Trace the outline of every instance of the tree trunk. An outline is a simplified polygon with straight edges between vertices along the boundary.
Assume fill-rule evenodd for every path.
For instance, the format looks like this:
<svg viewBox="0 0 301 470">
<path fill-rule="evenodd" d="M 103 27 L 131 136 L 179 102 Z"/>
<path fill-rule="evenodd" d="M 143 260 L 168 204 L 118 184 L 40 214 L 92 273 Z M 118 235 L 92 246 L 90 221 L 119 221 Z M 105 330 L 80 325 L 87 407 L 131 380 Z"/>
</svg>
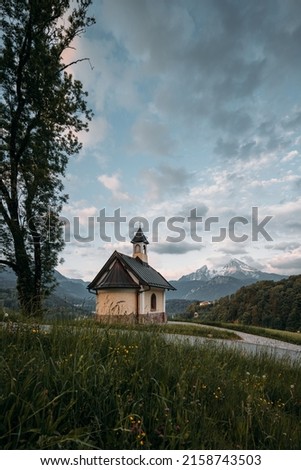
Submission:
<svg viewBox="0 0 301 470">
<path fill-rule="evenodd" d="M 42 312 L 41 291 L 40 286 L 41 274 L 40 270 L 38 278 L 35 273 L 34 273 L 30 264 L 30 260 L 25 248 L 23 235 L 21 229 L 18 224 L 13 232 L 13 236 L 16 249 L 16 262 L 14 268 L 13 268 L 17 276 L 17 286 L 18 296 L 20 304 L 21 312 L 27 316 L 40 316 Z"/>
<path fill-rule="evenodd" d="M 21 312 L 28 317 L 37 317 L 42 315 L 43 311 L 42 300 L 41 295 L 41 291 L 36 288 L 35 278 L 32 274 L 31 270 L 23 265 L 18 271 L 17 282 L 17 288 L 20 305 Z"/>
</svg>

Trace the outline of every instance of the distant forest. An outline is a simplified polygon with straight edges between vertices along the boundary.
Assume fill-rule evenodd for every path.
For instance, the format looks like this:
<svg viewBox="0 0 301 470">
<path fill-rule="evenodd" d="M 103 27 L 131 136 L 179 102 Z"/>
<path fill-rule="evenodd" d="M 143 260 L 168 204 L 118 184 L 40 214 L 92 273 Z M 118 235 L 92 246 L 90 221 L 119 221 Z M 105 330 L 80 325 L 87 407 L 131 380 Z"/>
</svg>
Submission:
<svg viewBox="0 0 301 470">
<path fill-rule="evenodd" d="M 280 281 L 261 281 L 251 285 L 242 287 L 235 293 L 230 296 L 219 299 L 213 307 L 199 316 L 204 317 L 209 320 L 227 322 L 233 322 L 269 328 L 293 331 L 301 331 L 301 275 L 296 275 Z"/>
</svg>

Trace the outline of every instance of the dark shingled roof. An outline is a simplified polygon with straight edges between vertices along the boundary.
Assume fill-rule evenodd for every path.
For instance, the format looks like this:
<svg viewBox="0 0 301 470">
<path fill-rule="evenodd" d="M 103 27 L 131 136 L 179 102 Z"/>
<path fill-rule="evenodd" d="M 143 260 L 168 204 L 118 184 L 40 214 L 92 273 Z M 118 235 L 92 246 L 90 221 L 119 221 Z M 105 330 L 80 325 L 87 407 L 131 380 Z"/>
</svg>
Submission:
<svg viewBox="0 0 301 470">
<path fill-rule="evenodd" d="M 142 227 L 139 227 L 135 235 L 131 241 L 131 243 L 142 243 L 149 244 L 149 243 L 141 228 Z"/>
<path fill-rule="evenodd" d="M 143 262 L 139 257 L 135 258 L 119 253 L 122 258 L 126 263 L 132 270 L 134 274 L 138 276 L 142 283 L 154 287 L 159 287 L 164 288 L 170 290 L 176 290 L 164 277 L 147 263 Z"/>
<path fill-rule="evenodd" d="M 110 288 L 139 288 L 140 285 L 161 288 L 169 290 L 176 290 L 162 275 L 149 265 L 138 258 L 134 258 L 115 251 L 91 283 L 86 287 L 90 290 L 96 290 Z M 137 283 L 130 274 L 130 273 L 137 279 Z"/>
<path fill-rule="evenodd" d="M 106 288 L 110 287 L 114 288 L 118 287 L 119 288 L 136 288 L 137 284 L 129 274 L 124 268 L 122 263 L 117 259 L 113 266 L 107 273 L 101 281 L 101 287 Z"/>
</svg>

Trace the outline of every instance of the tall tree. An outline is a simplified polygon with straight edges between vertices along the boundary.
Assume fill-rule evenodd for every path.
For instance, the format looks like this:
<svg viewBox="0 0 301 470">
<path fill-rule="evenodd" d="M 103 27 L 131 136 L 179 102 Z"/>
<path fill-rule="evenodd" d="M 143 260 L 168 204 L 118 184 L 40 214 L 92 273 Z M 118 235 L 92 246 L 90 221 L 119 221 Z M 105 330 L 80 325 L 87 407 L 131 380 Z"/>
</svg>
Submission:
<svg viewBox="0 0 301 470">
<path fill-rule="evenodd" d="M 0 98 L 0 144 L 0 263 L 13 269 L 17 277 L 17 288 L 21 310 L 28 315 L 41 314 L 43 300 L 49 293 L 54 284 L 53 272 L 64 244 L 59 216 L 62 206 L 67 200 L 67 195 L 63 194 L 62 180 L 69 157 L 79 151 L 81 147 L 77 132 L 88 128 L 92 113 L 87 107 L 86 96 L 80 81 L 74 79 L 68 70 L 69 66 L 84 59 L 79 59 L 69 63 L 63 60 L 64 53 L 74 46 L 74 42 L 94 20 L 87 14 L 92 0 L 1 0 L 1 14 L 2 44 L 0 62 L 1 93 Z"/>
</svg>

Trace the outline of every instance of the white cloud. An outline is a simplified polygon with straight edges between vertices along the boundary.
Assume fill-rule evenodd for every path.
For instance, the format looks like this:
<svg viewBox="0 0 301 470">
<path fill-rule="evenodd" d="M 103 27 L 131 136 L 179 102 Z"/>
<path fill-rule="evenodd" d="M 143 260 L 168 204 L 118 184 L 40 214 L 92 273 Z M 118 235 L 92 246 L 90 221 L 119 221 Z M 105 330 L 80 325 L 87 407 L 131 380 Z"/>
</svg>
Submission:
<svg viewBox="0 0 301 470">
<path fill-rule="evenodd" d="M 301 246 L 301 243 L 293 241 L 284 241 L 273 245 L 266 245 L 265 247 L 266 249 L 270 249 L 288 252 L 292 252 L 293 251 Z"/>
<path fill-rule="evenodd" d="M 294 151 L 290 151 L 286 156 L 282 158 L 282 162 L 287 162 L 291 161 L 297 157 L 298 155 L 299 157 L 299 152 L 296 150 L 292 150 Z"/>
<path fill-rule="evenodd" d="M 115 174 L 111 176 L 104 174 L 102 175 L 100 175 L 97 179 L 108 189 L 113 192 L 119 191 L 121 184 L 119 180 L 119 175 Z"/>
<path fill-rule="evenodd" d="M 285 253 L 278 255 L 274 256 L 273 258 L 269 260 L 269 265 L 271 270 L 282 273 L 292 274 L 296 274 L 301 272 L 301 249 L 297 248 L 291 252 Z"/>
<path fill-rule="evenodd" d="M 272 186 L 276 184 L 287 183 L 294 183 L 298 181 L 299 181 L 300 177 L 295 175 L 289 174 L 279 178 L 272 178 L 267 180 L 263 180 L 253 181 L 250 183 L 250 187 L 263 187 Z"/>
<path fill-rule="evenodd" d="M 109 190 L 112 194 L 112 197 L 117 200 L 122 201 L 126 201 L 131 199 L 128 193 L 124 192 L 122 189 L 122 185 L 120 179 L 120 175 L 117 173 L 111 175 L 103 174 L 97 177 L 98 181 L 102 183 L 105 188 Z"/>
<path fill-rule="evenodd" d="M 290 220 L 291 222 L 296 221 L 300 221 L 300 220 L 301 195 L 300 197 L 295 199 L 295 200 L 284 202 L 286 203 L 280 204 L 271 204 L 268 209 L 271 213 L 273 213 L 275 217 L 283 217 L 283 219 Z"/>
<path fill-rule="evenodd" d="M 88 217 L 92 217 L 96 216 L 97 212 L 97 208 L 95 206 L 91 206 L 87 205 L 87 201 L 83 200 L 79 200 L 68 204 L 64 206 L 62 214 L 67 217 L 78 217 L 80 221 L 80 223 L 86 223 L 88 218 Z"/>
<path fill-rule="evenodd" d="M 94 116 L 92 120 L 89 124 L 89 132 L 82 131 L 79 136 L 79 140 L 83 143 L 85 152 L 88 149 L 93 148 L 97 146 L 104 141 L 107 136 L 109 126 L 107 120 L 102 116 Z"/>
</svg>

